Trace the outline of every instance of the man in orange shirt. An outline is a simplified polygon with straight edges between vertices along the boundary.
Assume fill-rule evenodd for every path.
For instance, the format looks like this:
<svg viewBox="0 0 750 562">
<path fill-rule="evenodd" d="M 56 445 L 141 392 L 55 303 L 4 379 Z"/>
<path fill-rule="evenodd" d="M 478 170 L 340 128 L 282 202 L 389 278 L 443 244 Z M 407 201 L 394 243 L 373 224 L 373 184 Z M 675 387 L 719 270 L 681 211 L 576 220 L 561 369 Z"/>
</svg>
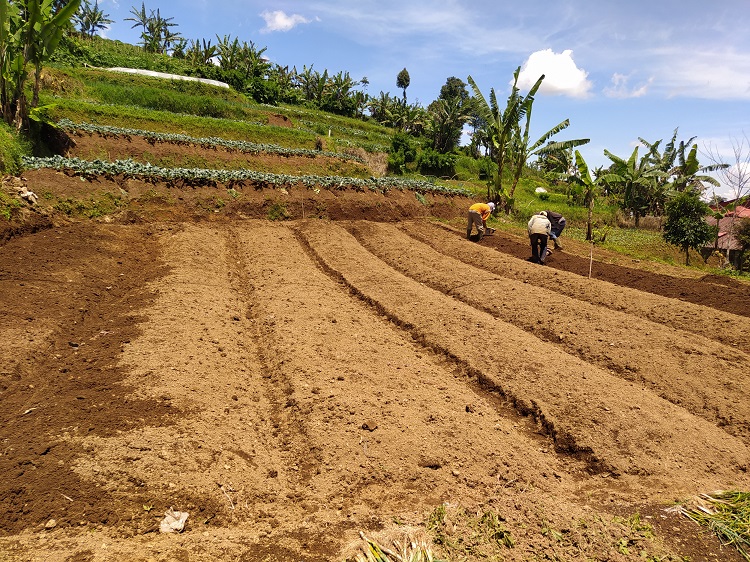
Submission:
<svg viewBox="0 0 750 562">
<path fill-rule="evenodd" d="M 476 226 L 479 236 L 478 240 L 481 240 L 487 227 L 486 222 L 487 220 L 495 209 L 495 205 L 492 201 L 487 203 L 474 203 L 469 209 L 468 214 L 467 237 L 469 240 L 474 226 Z"/>
</svg>

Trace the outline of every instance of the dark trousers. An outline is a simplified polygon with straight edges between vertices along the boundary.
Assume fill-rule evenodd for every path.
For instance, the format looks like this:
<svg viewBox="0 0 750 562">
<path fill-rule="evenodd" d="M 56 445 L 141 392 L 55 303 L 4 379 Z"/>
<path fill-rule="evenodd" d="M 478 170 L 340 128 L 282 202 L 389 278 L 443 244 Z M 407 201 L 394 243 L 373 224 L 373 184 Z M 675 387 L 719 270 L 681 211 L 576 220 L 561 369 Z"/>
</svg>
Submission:
<svg viewBox="0 0 750 562">
<path fill-rule="evenodd" d="M 546 257 L 548 238 L 547 234 L 530 234 L 529 236 L 531 245 L 532 255 L 532 262 L 543 264 Z"/>
</svg>

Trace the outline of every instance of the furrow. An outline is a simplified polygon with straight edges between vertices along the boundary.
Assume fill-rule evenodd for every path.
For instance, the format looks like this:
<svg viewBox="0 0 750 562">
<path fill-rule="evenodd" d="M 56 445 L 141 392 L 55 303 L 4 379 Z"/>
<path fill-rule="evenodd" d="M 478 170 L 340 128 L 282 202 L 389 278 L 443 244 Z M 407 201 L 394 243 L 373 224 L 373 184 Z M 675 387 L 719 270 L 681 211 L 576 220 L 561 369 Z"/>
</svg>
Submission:
<svg viewBox="0 0 750 562">
<path fill-rule="evenodd" d="M 257 339 L 247 337 L 246 332 L 252 332 L 252 321 L 245 316 L 248 305 L 245 294 L 236 290 L 237 280 L 243 277 L 223 229 L 187 226 L 176 231 L 168 231 L 161 236 L 164 260 L 171 266 L 169 274 L 149 288 L 159 294 L 154 305 L 144 311 L 146 316 L 141 326 L 142 334 L 124 347 L 121 361 L 131 369 L 127 381 L 138 389 L 139 395 L 171 404 L 177 414 L 173 425 L 145 428 L 106 439 L 88 438 L 84 444 L 93 453 L 80 461 L 77 470 L 91 480 L 127 490 L 131 483 L 121 478 L 122 467 L 127 462 L 129 479 L 146 484 L 157 505 L 206 509 L 208 501 L 214 505 L 218 521 L 245 519 L 264 505 L 272 505 L 277 494 L 299 477 L 288 468 L 287 458 L 274 435 L 272 424 L 274 406 L 264 391 L 263 364 L 258 360 Z"/>
<path fill-rule="evenodd" d="M 475 244 L 467 244 L 465 240 L 439 226 L 425 222 L 405 222 L 400 225 L 406 233 L 443 254 L 481 268 L 494 275 L 511 279 L 522 279 L 530 285 L 546 288 L 560 294 L 646 319 L 667 326 L 691 332 L 750 353 L 750 318 L 683 301 L 667 298 L 620 286 L 605 281 L 583 278 L 579 275 L 563 271 L 537 267 L 533 264 Z M 744 304 L 737 303 L 738 308 Z"/>
<path fill-rule="evenodd" d="M 538 485 L 556 490 L 557 483 L 545 481 L 541 473 L 573 474 L 582 467 L 560 465 L 560 460 L 543 452 L 549 445 L 527 434 L 519 420 L 503 415 L 489 398 L 480 398 L 453 370 L 453 365 L 429 353 L 402 330 L 351 295 L 348 287 L 325 274 L 306 252 L 290 228 L 260 221 L 236 232 L 252 295 L 252 317 L 259 324 L 257 334 L 269 377 L 283 379 L 288 419 L 295 420 L 305 438 L 288 443 L 294 457 L 316 462 L 301 468 L 309 475 L 302 486 L 287 491 L 313 517 L 339 519 L 341 510 L 361 517 L 378 512 L 378 505 L 386 500 L 409 510 L 454 498 L 456 482 L 469 483 L 476 500 L 512 479 L 508 471 L 527 470 L 538 477 Z M 394 486 L 394 482 L 409 482 L 409 486 Z"/>
<path fill-rule="evenodd" d="M 557 450 L 586 455 L 593 466 L 608 467 L 618 474 L 649 475 L 666 479 L 675 468 L 689 473 L 698 481 L 710 473 L 714 484 L 732 479 L 748 465 L 748 450 L 742 442 L 712 425 L 631 382 L 620 379 L 599 368 L 570 355 L 514 326 L 427 287 L 398 273 L 367 251 L 344 229 L 336 225 L 310 222 L 299 227 L 303 235 L 326 268 L 340 276 L 357 294 L 413 333 L 415 337 L 461 361 L 491 381 L 536 415 L 553 437 Z"/>
<path fill-rule="evenodd" d="M 652 322 L 641 317 L 606 308 L 518 280 L 493 275 L 485 270 L 444 255 L 431 247 L 413 239 L 395 226 L 356 220 L 346 225 L 364 247 L 394 268 L 414 279 L 520 328 L 628 381 L 632 381 L 743 439 L 747 443 L 750 439 L 750 387 L 745 377 L 750 370 L 750 358 L 744 353 L 701 336 Z"/>
</svg>

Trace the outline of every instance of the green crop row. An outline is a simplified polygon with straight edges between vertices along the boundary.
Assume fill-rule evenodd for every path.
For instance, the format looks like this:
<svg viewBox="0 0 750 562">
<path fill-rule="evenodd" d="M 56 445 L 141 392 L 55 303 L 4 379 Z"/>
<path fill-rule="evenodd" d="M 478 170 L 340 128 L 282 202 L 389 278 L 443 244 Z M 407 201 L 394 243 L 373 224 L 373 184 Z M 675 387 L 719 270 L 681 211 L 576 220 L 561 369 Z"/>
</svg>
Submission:
<svg viewBox="0 0 750 562">
<path fill-rule="evenodd" d="M 202 185 L 214 183 L 221 183 L 229 185 L 238 184 L 248 181 L 264 185 L 278 187 L 298 185 L 310 188 L 323 188 L 333 190 L 353 189 L 359 191 L 370 190 L 384 193 L 392 189 L 414 191 L 420 193 L 434 193 L 452 196 L 471 196 L 470 191 L 433 184 L 427 181 L 394 177 L 370 178 L 365 179 L 353 177 L 275 174 L 248 170 L 222 170 L 198 168 L 164 168 L 136 162 L 130 159 L 111 161 L 95 160 L 91 161 L 75 158 L 56 157 L 23 157 L 23 164 L 28 169 L 49 168 L 68 171 L 81 176 L 103 176 L 111 178 L 116 176 L 133 177 L 170 183 L 180 182 L 184 185 Z"/>
<path fill-rule="evenodd" d="M 129 137 L 136 136 L 142 137 L 152 144 L 158 142 L 187 145 L 195 145 L 205 148 L 214 148 L 218 146 L 228 149 L 250 154 L 267 153 L 277 154 L 285 156 L 296 156 L 313 157 L 324 156 L 355 161 L 364 164 L 364 160 L 358 156 L 344 153 L 332 152 L 298 148 L 288 148 L 270 144 L 260 144 L 246 141 L 230 140 L 214 137 L 204 137 L 198 138 L 176 133 L 162 133 L 138 129 L 125 128 L 87 123 L 75 123 L 68 119 L 61 119 L 56 125 L 61 129 L 71 131 L 80 131 L 104 135 Z"/>
</svg>

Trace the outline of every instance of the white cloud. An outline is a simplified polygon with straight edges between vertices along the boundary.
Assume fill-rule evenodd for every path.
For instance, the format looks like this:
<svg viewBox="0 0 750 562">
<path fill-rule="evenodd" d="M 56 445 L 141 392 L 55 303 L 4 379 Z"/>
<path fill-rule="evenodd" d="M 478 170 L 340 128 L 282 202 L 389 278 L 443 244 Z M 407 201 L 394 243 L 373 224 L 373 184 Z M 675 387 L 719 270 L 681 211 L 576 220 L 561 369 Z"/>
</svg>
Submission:
<svg viewBox="0 0 750 562">
<path fill-rule="evenodd" d="M 668 89 L 668 95 L 672 97 L 683 96 L 706 99 L 745 100 L 750 99 L 750 53 L 726 48 L 696 52 L 687 57 L 679 51 L 665 50 L 663 57 L 667 63 L 662 71 L 663 79 Z"/>
<path fill-rule="evenodd" d="M 612 77 L 610 87 L 604 88 L 604 92 L 607 97 L 614 98 L 636 98 L 644 96 L 647 93 L 649 85 L 653 82 L 653 78 L 649 78 L 647 82 L 637 87 L 631 88 L 629 84 L 630 77 L 616 72 Z"/>
<path fill-rule="evenodd" d="M 298 14 L 294 14 L 288 15 L 284 12 L 280 10 L 274 11 L 265 11 L 260 14 L 267 24 L 261 31 L 263 33 L 268 33 L 278 31 L 289 31 L 298 25 L 311 23 L 312 20 Z"/>
<path fill-rule="evenodd" d="M 532 53 L 522 65 L 518 81 L 518 87 L 522 90 L 530 90 L 542 74 L 546 75 L 538 92 L 551 95 L 563 95 L 578 98 L 588 97 L 593 84 L 587 79 L 588 73 L 578 68 L 572 57 L 572 50 L 565 50 L 561 53 L 554 53 L 550 48 Z"/>
</svg>

